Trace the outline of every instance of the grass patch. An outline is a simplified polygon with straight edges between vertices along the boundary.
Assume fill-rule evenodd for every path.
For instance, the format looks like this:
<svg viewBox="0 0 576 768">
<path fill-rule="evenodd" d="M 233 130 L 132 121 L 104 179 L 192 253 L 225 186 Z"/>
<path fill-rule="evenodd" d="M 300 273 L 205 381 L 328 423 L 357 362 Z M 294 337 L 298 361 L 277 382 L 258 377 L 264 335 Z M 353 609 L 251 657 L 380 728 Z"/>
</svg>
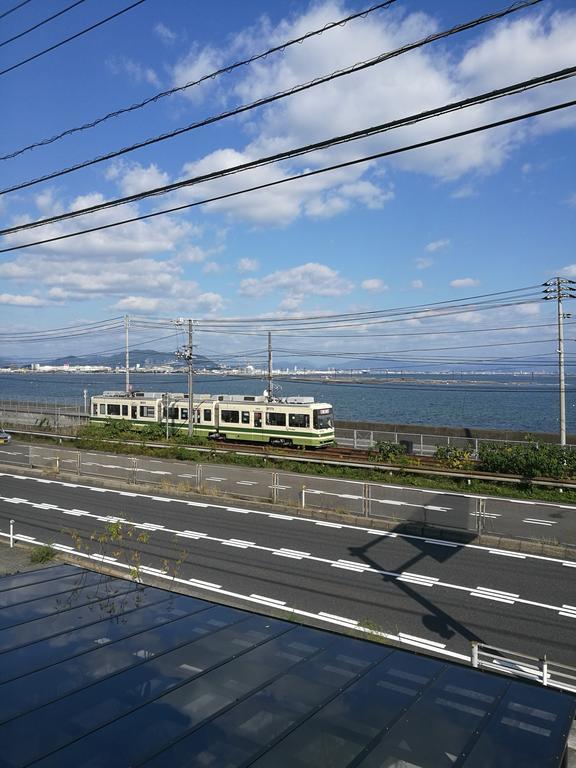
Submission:
<svg viewBox="0 0 576 768">
<path fill-rule="evenodd" d="M 33 564 L 42 564 L 50 562 L 56 555 L 56 551 L 52 547 L 48 545 L 43 545 L 38 547 L 33 550 L 30 556 L 30 562 Z"/>
</svg>

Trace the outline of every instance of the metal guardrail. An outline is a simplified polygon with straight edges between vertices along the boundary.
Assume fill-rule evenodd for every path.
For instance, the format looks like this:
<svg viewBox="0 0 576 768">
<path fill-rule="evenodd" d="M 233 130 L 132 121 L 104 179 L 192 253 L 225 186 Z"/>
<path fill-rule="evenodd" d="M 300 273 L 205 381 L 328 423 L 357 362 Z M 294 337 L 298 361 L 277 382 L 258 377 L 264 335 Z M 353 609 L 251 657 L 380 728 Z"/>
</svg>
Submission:
<svg viewBox="0 0 576 768">
<path fill-rule="evenodd" d="M 517 677 L 525 678 L 539 683 L 544 686 L 556 688 L 576 694 L 576 667 L 561 664 L 550 660 L 545 656 L 540 658 L 501 648 L 473 641 L 472 645 L 471 662 L 473 667 L 481 669 L 488 669 Z"/>
</svg>

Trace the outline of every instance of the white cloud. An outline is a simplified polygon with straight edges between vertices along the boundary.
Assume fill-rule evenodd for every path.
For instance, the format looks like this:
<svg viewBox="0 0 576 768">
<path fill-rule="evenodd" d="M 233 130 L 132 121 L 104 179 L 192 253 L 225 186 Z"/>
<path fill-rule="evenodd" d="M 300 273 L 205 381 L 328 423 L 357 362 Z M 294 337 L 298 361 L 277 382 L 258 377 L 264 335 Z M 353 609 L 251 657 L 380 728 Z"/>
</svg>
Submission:
<svg viewBox="0 0 576 768">
<path fill-rule="evenodd" d="M 450 286 L 456 288 L 464 288 L 478 286 L 481 282 L 477 279 L 469 277 L 465 278 L 454 279 L 450 282 Z"/>
<path fill-rule="evenodd" d="M 165 23 L 160 22 L 154 26 L 154 31 L 163 43 L 168 44 L 173 44 L 177 39 L 177 34 L 164 24 Z"/>
<path fill-rule="evenodd" d="M 162 85 L 155 71 L 151 68 L 145 66 L 126 57 L 110 57 L 106 62 L 109 69 L 115 74 L 127 74 L 135 83 L 146 83 L 158 88 Z"/>
<path fill-rule="evenodd" d="M 163 186 L 169 183 L 169 178 L 168 174 L 160 170 L 155 163 L 151 163 L 149 166 L 145 167 L 137 163 L 127 165 L 123 163 L 115 163 L 105 173 L 107 179 L 117 181 L 119 187 L 123 195 L 132 195 L 147 190 Z"/>
<path fill-rule="evenodd" d="M 214 261 L 209 261 L 211 262 L 206 262 L 204 266 L 202 271 L 206 274 L 213 273 L 217 273 L 221 271 L 221 267 L 218 263 Z"/>
<path fill-rule="evenodd" d="M 421 289 L 425 286 L 422 280 L 413 280 L 411 283 L 411 287 L 414 289 Z"/>
<path fill-rule="evenodd" d="M 576 34 L 576 13 L 531 16 L 485 27 L 463 56 L 449 58 L 439 46 L 425 47 L 376 67 L 307 90 L 245 116 L 242 123 L 248 143 L 218 150 L 183 169 L 197 172 L 206 162 L 213 169 L 254 158 L 436 107 L 551 68 L 571 65 Z M 394 196 L 393 189 L 373 182 L 388 165 L 445 180 L 455 180 L 471 172 L 483 174 L 497 170 L 514 150 L 535 132 L 558 129 L 576 123 L 575 116 L 548 116 L 534 127 L 518 124 L 357 167 L 213 204 L 209 210 L 223 212 L 260 224 L 286 225 L 301 215 L 324 219 L 348 211 L 353 204 L 378 209 Z M 431 16 L 423 13 L 394 14 L 388 11 L 359 24 L 349 24 L 241 70 L 231 89 L 227 78 L 218 79 L 219 99 L 248 102 L 379 54 L 435 31 L 439 26 Z M 292 160 L 281 167 L 262 169 L 202 189 L 214 194 L 226 193 L 245 186 L 279 180 L 294 173 L 489 122 L 550 100 L 550 90 L 536 89 L 511 99 L 504 99 L 367 139 Z M 225 50 L 195 49 L 173 69 L 176 84 L 209 72 L 230 58 L 230 48 L 249 54 L 332 21 L 343 13 L 341 3 L 327 0 L 272 26 L 268 19 L 242 32 Z M 452 195 L 461 199 L 474 193 L 470 185 L 461 185 Z M 551 86 L 556 97 L 571 87 L 568 83 Z M 195 87 L 186 93 L 187 98 L 197 98 Z"/>
<path fill-rule="evenodd" d="M 171 77 L 173 87 L 180 87 L 198 80 L 223 66 L 229 55 L 229 51 L 218 50 L 210 45 L 203 48 L 194 45 L 186 56 L 179 60 L 172 69 Z M 201 103 L 209 94 L 212 107 L 216 103 L 223 102 L 224 98 L 220 79 L 216 78 L 203 81 L 200 85 L 193 86 L 182 91 L 180 95 L 196 104 Z"/>
<path fill-rule="evenodd" d="M 469 184 L 466 184 L 456 189 L 450 196 L 455 199 L 464 199 L 472 197 L 476 195 L 476 192 L 473 186 Z"/>
<path fill-rule="evenodd" d="M 0 293 L 0 305 L 8 305 L 26 307 L 30 307 L 45 306 L 48 302 L 42 300 L 35 296 Z"/>
<path fill-rule="evenodd" d="M 570 264 L 561 268 L 558 274 L 565 277 L 571 278 L 576 276 L 576 264 Z"/>
<path fill-rule="evenodd" d="M 240 272 L 251 272 L 259 270 L 259 263 L 256 259 L 248 258 L 241 258 L 237 263 L 237 270 Z"/>
<path fill-rule="evenodd" d="M 371 292 L 379 292 L 388 290 L 390 288 L 384 282 L 384 281 L 378 278 L 365 279 L 361 284 L 361 289 Z"/>
<path fill-rule="evenodd" d="M 422 257 L 415 259 L 415 264 L 417 269 L 422 270 L 426 269 L 432 266 L 434 262 L 433 259 L 426 257 Z"/>
<path fill-rule="evenodd" d="M 338 297 L 351 293 L 354 285 L 349 281 L 341 277 L 339 273 L 328 266 L 316 263 L 308 263 L 297 267 L 283 271 L 277 271 L 260 279 L 248 278 L 241 281 L 239 291 L 243 295 L 253 297 L 260 297 L 278 291 L 284 293 L 293 300 L 297 297 L 319 296 Z"/>
<path fill-rule="evenodd" d="M 570 195 L 566 201 L 569 206 L 572 207 L 576 208 L 576 192 Z"/>
<path fill-rule="evenodd" d="M 446 248 L 450 243 L 450 239 L 443 239 L 435 241 L 428 243 L 425 247 L 426 252 L 435 252 Z"/>
</svg>

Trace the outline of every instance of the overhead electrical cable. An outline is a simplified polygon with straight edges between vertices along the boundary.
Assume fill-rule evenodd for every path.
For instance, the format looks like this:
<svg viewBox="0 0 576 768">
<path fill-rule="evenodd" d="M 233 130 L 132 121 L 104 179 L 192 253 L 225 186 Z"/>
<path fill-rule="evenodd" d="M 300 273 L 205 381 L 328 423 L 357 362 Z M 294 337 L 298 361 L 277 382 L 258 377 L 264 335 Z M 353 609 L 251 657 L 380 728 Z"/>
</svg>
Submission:
<svg viewBox="0 0 576 768">
<path fill-rule="evenodd" d="M 509 8 L 487 17 L 482 17 L 413 43 L 383 54 L 366 61 L 357 63 L 345 68 L 277 93 L 237 107 L 214 116 L 209 117 L 186 126 L 122 148 L 41 176 L 1 190 L 0 195 L 29 187 L 45 181 L 51 180 L 106 161 L 120 157 L 142 148 L 150 146 L 186 133 L 244 113 L 321 85 L 377 65 L 441 38 L 452 35 L 512 12 Z M 451 105 L 447 108 L 447 112 L 468 106 L 468 99 Z M 497 92 L 493 94 L 484 94 L 486 101 L 509 94 Z M 519 89 L 524 91 L 529 87 L 537 87 L 543 83 L 534 83 L 534 85 L 520 84 Z M 432 116 L 435 110 L 430 110 L 430 115 L 423 113 L 419 119 L 427 119 L 427 116 Z M 383 131 L 383 125 L 368 130 L 375 132 Z M 471 103 L 484 103 L 483 100 L 475 101 L 481 97 L 474 97 Z M 527 0 L 531 3 L 542 0 Z M 395 128 L 395 124 L 385 124 Z M 351 138 L 341 137 L 344 141 Z"/>
<path fill-rule="evenodd" d="M 82 125 L 68 129 L 51 137 L 46 138 L 5 155 L 0 155 L 0 161 L 13 158 L 35 148 L 48 145 L 74 133 L 90 129 L 108 120 L 139 109 L 164 98 L 191 88 L 209 80 L 213 80 L 224 74 L 228 74 L 239 68 L 263 59 L 277 52 L 281 52 L 294 45 L 299 44 L 310 38 L 324 33 L 334 28 L 339 28 L 344 26 L 349 22 L 358 18 L 363 18 L 376 11 L 386 8 L 397 0 L 388 0 L 333 22 L 330 22 L 322 27 L 268 49 L 263 52 L 221 68 L 183 85 L 160 92 L 144 100 L 108 113 Z"/>
<path fill-rule="evenodd" d="M 46 18 L 16 35 L 15 35 L 10 38 L 0 42 L 0 47 L 1 47 L 20 38 L 59 17 L 87 0 L 77 0 L 74 3 L 54 14 Z"/>
<path fill-rule="evenodd" d="M 402 147 L 384 151 L 276 180 L 192 202 L 110 223 L 7 248 L 0 249 L 0 253 L 3 253 L 66 239 L 88 233 L 110 229 L 130 223 L 141 221 L 223 200 L 230 199 L 247 193 L 275 187 L 293 181 L 320 175 L 324 173 L 419 149 L 477 133 L 568 108 L 576 105 L 576 100 L 565 102 L 442 136 Z M 69 219 L 127 203 L 126 199 L 121 199 L 54 217 L 0 230 L 0 235 L 6 235 Z M 248 169 L 264 164 L 264 159 L 255 163 L 222 171 L 182 182 L 179 186 L 188 186 Z M 143 199 L 152 195 L 166 193 L 160 188 L 132 197 L 128 202 L 134 199 Z M 170 187 L 167 191 L 173 191 L 174 184 Z"/>
<path fill-rule="evenodd" d="M 137 6 L 141 5 L 146 0 L 135 0 L 137 1 L 128 6 L 98 22 L 89 26 L 74 34 L 43 50 L 0 71 L 0 76 L 8 73 L 56 49 L 111 21 Z"/>
<path fill-rule="evenodd" d="M 15 6 L 4 12 L 0 14 L 0 20 L 5 17 L 22 7 L 30 2 L 32 0 L 23 0 L 23 1 L 19 3 Z"/>
</svg>

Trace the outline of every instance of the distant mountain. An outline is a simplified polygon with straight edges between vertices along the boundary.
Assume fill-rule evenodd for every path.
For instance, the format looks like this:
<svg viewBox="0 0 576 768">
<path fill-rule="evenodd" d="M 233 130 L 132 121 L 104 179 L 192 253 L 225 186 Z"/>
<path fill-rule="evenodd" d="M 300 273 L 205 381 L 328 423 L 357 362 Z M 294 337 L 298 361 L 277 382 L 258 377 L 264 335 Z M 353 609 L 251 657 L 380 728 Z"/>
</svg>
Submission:
<svg viewBox="0 0 576 768">
<path fill-rule="evenodd" d="M 44 364 L 59 366 L 68 365 L 72 366 L 99 365 L 114 367 L 123 367 L 125 363 L 125 352 L 112 355 L 89 355 L 60 357 L 49 361 Z M 130 350 L 130 368 L 138 365 L 142 367 L 151 367 L 169 364 L 182 367 L 186 362 L 175 357 L 174 353 L 166 353 L 153 350 Z M 201 355 L 194 355 L 194 368 L 202 368 L 215 369 L 221 367 L 216 363 Z"/>
</svg>

